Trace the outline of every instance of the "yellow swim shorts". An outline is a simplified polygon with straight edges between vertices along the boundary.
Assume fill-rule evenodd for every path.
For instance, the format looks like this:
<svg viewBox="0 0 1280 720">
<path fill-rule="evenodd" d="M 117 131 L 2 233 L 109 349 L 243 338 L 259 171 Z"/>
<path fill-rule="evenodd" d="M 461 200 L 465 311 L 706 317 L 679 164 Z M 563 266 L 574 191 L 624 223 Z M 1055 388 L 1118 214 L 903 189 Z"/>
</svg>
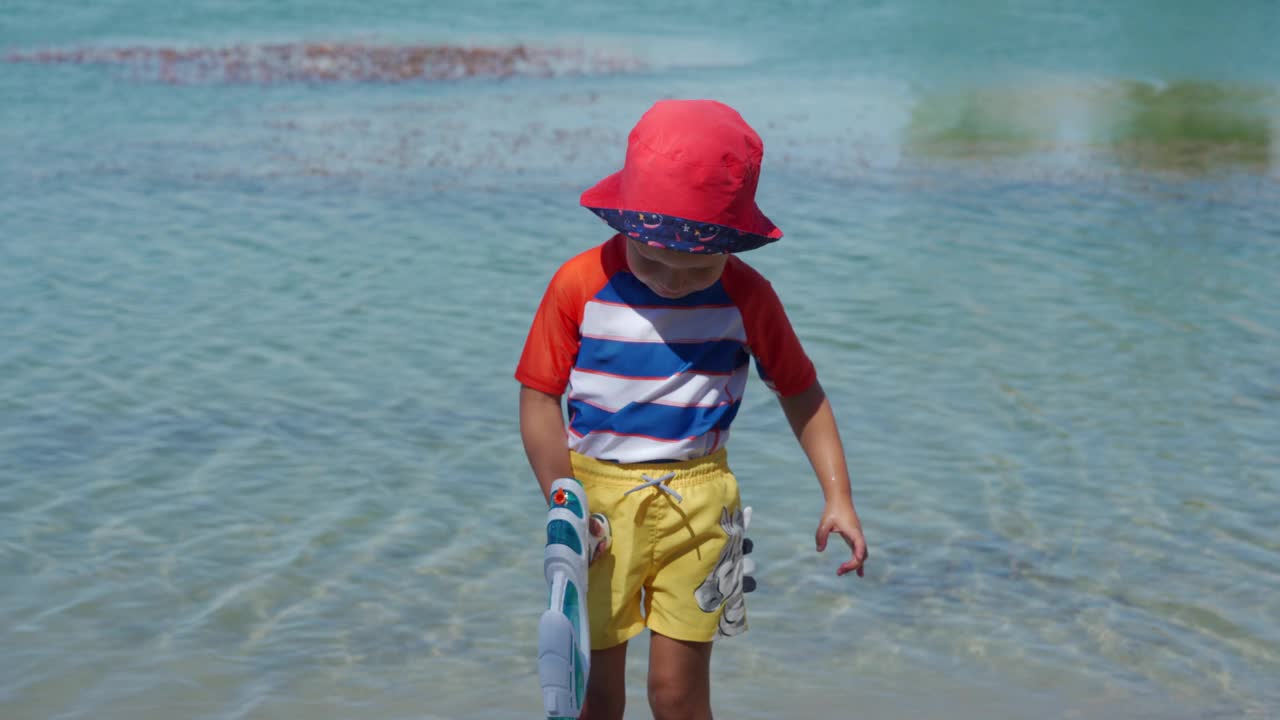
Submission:
<svg viewBox="0 0 1280 720">
<path fill-rule="evenodd" d="M 592 650 L 606 649 L 629 640 L 646 628 L 678 640 L 704 642 L 746 631 L 745 604 L 742 593 L 743 517 L 737 481 L 728 466 L 724 449 L 692 461 L 640 464 L 617 464 L 570 453 L 576 477 L 584 484 L 591 513 L 602 512 L 610 519 L 613 545 L 590 566 L 588 582 L 588 609 Z"/>
</svg>

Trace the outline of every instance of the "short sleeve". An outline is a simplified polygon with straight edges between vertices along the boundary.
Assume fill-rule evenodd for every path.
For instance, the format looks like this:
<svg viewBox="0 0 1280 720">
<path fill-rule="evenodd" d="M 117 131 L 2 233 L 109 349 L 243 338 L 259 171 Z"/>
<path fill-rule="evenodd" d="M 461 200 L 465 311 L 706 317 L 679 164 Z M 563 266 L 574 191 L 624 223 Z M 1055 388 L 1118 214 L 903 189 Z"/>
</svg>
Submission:
<svg viewBox="0 0 1280 720">
<path fill-rule="evenodd" d="M 610 247 L 608 243 L 579 255 L 564 264 L 552 278 L 537 309 L 514 376 L 521 384 L 552 395 L 559 395 L 564 392 L 577 356 L 581 340 L 580 327 L 586 302 L 607 282 L 609 271 L 606 265 L 612 253 L 603 252 Z"/>
<path fill-rule="evenodd" d="M 770 283 L 756 271 L 735 257 L 727 267 L 722 283 L 742 315 L 749 349 L 756 362 L 760 378 L 780 397 L 789 397 L 807 390 L 817 379 L 815 367 L 805 351 L 789 320 L 782 303 Z"/>
</svg>

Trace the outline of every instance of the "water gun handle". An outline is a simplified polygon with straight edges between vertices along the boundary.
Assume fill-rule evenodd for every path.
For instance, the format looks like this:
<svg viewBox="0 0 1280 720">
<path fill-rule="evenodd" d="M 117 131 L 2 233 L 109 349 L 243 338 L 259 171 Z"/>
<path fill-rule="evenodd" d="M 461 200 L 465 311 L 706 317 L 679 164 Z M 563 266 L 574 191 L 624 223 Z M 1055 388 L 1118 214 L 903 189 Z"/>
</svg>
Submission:
<svg viewBox="0 0 1280 720">
<path fill-rule="evenodd" d="M 587 616 L 587 569 L 593 550 L 588 524 L 588 505 L 585 490 L 576 479 L 562 478 L 553 481 L 546 523 L 546 545 L 544 549 L 544 574 L 548 587 L 548 605 L 539 622 L 538 666 L 546 714 L 549 719 L 578 718 L 584 701 L 590 666 L 590 643 Z"/>
</svg>

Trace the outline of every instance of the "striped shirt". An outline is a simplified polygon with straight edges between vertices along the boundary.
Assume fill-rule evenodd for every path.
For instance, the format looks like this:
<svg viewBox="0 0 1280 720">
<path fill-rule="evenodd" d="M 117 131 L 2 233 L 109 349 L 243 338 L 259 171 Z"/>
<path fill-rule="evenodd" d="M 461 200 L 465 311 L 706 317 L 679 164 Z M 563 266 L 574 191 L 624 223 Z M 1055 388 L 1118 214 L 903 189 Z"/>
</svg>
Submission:
<svg viewBox="0 0 1280 720">
<path fill-rule="evenodd" d="M 721 278 L 707 289 L 676 299 L 666 299 L 649 290 L 627 267 L 624 237 L 616 237 L 566 262 L 553 277 L 536 314 L 515 375 L 521 384 L 552 395 L 568 394 L 568 448 L 590 457 L 624 463 L 695 459 L 724 447 L 746 386 L 749 361 L 754 357 L 759 375 L 774 392 L 785 397 L 807 390 L 817 377 L 769 281 L 734 255 L 729 258 Z"/>
</svg>

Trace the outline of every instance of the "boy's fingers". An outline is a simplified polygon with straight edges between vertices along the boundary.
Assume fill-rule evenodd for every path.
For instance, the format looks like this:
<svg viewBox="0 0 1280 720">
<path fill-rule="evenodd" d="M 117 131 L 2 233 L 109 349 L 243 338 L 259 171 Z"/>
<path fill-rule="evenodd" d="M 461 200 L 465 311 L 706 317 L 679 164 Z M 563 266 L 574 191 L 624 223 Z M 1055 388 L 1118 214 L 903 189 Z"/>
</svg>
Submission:
<svg viewBox="0 0 1280 720">
<path fill-rule="evenodd" d="M 608 531 L 607 518 L 598 514 L 591 514 L 588 519 L 589 546 L 591 546 L 591 552 L 589 563 L 593 562 L 601 556 L 611 545 L 611 538 Z"/>
<path fill-rule="evenodd" d="M 838 576 L 842 576 L 852 571 L 856 570 L 858 575 L 862 577 L 862 568 L 861 564 L 854 561 L 849 561 L 844 563 L 838 568 L 837 573 Z"/>
<path fill-rule="evenodd" d="M 829 521 L 824 521 L 819 526 L 816 532 L 815 537 L 816 551 L 821 552 L 825 550 L 827 543 L 828 537 L 831 531 L 831 525 Z"/>
<path fill-rule="evenodd" d="M 589 531 L 592 536 L 599 537 L 603 535 L 604 530 L 602 524 L 594 517 L 589 518 Z"/>
<path fill-rule="evenodd" d="M 850 560 L 842 564 L 837 571 L 837 575 L 842 576 L 852 571 L 856 571 L 859 577 L 863 577 L 863 570 L 864 560 L 859 558 L 855 552 Z"/>
<path fill-rule="evenodd" d="M 864 576 L 864 566 L 868 553 L 864 539 L 860 533 L 847 533 L 839 531 L 841 535 L 849 546 L 851 553 L 851 559 L 840 566 L 837 571 L 837 575 L 841 576 L 855 570 L 860 578 Z"/>
</svg>

